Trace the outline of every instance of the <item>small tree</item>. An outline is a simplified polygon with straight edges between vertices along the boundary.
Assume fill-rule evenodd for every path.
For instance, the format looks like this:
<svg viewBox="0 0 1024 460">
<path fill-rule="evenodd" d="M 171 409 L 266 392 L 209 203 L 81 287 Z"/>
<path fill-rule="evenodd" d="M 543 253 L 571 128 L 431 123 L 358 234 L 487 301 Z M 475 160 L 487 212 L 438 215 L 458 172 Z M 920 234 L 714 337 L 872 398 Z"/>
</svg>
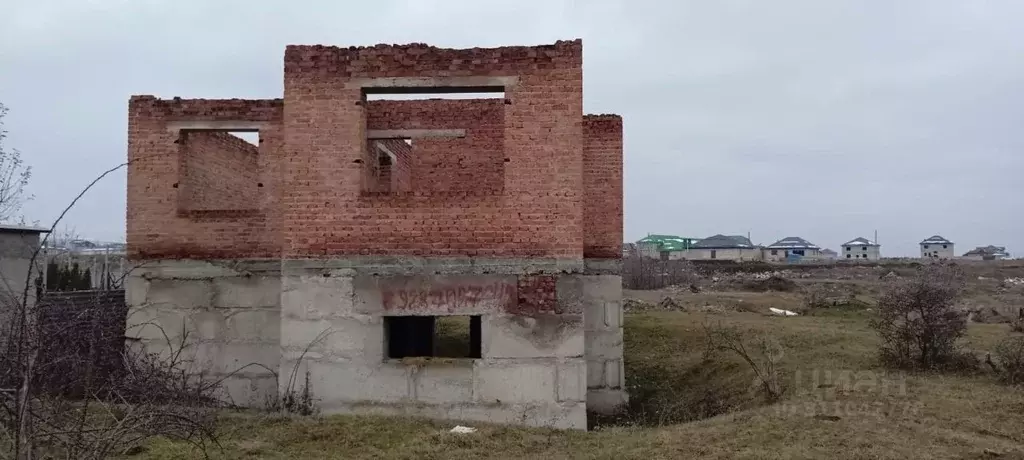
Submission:
<svg viewBox="0 0 1024 460">
<path fill-rule="evenodd" d="M 963 272 L 954 265 L 933 264 L 924 267 L 914 276 L 893 281 L 880 298 L 878 304 L 878 316 L 870 323 L 882 338 L 881 357 L 887 365 L 898 367 L 927 369 L 952 364 L 962 355 L 958 349 L 957 342 L 966 332 L 966 315 L 954 306 L 964 288 Z"/>
<path fill-rule="evenodd" d="M 9 222 L 17 217 L 24 221 L 23 217 L 18 214 L 25 202 L 33 197 L 26 195 L 24 189 L 31 176 L 31 167 L 25 165 L 18 150 L 4 148 L 4 141 L 7 136 L 7 131 L 3 129 L 3 118 L 9 110 L 0 102 L 0 222 Z"/>
</svg>

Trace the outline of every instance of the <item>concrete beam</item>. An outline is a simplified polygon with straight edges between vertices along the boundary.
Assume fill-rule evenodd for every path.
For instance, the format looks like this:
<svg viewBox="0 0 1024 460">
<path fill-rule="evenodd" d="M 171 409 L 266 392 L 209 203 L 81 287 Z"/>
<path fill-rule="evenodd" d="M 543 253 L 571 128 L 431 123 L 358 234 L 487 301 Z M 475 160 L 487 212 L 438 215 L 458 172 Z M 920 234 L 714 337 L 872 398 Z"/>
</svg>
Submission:
<svg viewBox="0 0 1024 460">
<path fill-rule="evenodd" d="M 406 139 L 429 138 L 464 138 L 466 135 L 466 129 L 402 129 L 398 130 L 367 130 L 367 138 L 372 140 L 383 139 Z"/>
<path fill-rule="evenodd" d="M 177 133 L 183 130 L 190 131 L 222 131 L 245 132 L 257 132 L 268 127 L 271 123 L 258 121 L 240 121 L 172 121 L 167 123 L 167 130 L 173 133 Z"/>
<path fill-rule="evenodd" d="M 346 89 L 363 89 L 366 94 L 407 94 L 501 92 L 505 91 L 506 87 L 517 85 L 519 80 L 518 76 L 459 76 L 457 77 L 399 77 L 361 78 L 349 80 L 345 85 Z"/>
</svg>

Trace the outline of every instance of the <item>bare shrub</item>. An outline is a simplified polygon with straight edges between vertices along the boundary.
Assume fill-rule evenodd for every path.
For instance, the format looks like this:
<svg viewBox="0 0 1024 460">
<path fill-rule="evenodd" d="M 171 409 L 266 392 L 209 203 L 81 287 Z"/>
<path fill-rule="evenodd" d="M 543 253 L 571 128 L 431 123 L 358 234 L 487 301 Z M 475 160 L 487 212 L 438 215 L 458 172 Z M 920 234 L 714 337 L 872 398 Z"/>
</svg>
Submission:
<svg viewBox="0 0 1024 460">
<path fill-rule="evenodd" d="M 922 268 L 915 276 L 893 280 L 878 301 L 878 315 L 870 323 L 882 339 L 880 352 L 884 365 L 900 368 L 934 369 L 971 365 L 964 359 L 966 354 L 958 348 L 958 341 L 965 333 L 967 324 L 966 315 L 957 309 L 955 305 L 964 288 L 963 272 L 954 265 L 933 264 Z"/>
<path fill-rule="evenodd" d="M 622 272 L 623 286 L 628 289 L 644 290 L 659 289 L 669 286 L 678 285 L 698 285 L 700 277 L 690 262 L 683 260 L 657 260 L 636 255 L 623 259 L 623 268 Z"/>
<path fill-rule="evenodd" d="M 216 440 L 214 432 L 216 400 L 214 396 L 220 382 L 207 380 L 185 372 L 187 364 L 182 358 L 184 345 L 176 347 L 169 338 L 165 353 L 155 354 L 123 348 L 119 354 L 122 364 L 114 366 L 99 357 L 110 352 L 110 339 L 95 329 L 96 321 L 80 322 L 77 317 L 62 318 L 60 322 L 38 322 L 37 311 L 32 305 L 8 304 L 3 307 L 15 311 L 15 324 L 24 326 L 10 328 L 4 335 L 4 352 L 0 364 L 0 390 L 9 397 L 0 398 L 0 441 L 17 459 L 45 458 L 105 459 L 139 449 L 147 439 L 158 436 L 191 443 L 203 449 Z M 71 336 L 83 342 L 76 347 L 55 348 L 51 343 L 68 343 Z M 79 305 L 85 318 L 98 306 Z"/>
<path fill-rule="evenodd" d="M 1010 336 L 998 343 L 994 350 L 998 363 L 993 365 L 1001 381 L 1010 385 L 1024 384 L 1024 336 Z"/>
<path fill-rule="evenodd" d="M 753 341 L 746 339 L 738 329 L 719 325 L 713 327 L 706 324 L 704 326 L 706 336 L 704 357 L 706 361 L 714 359 L 718 352 L 725 352 L 730 353 L 742 359 L 754 373 L 757 386 L 769 402 L 779 401 L 785 390 L 781 382 L 779 364 L 784 354 L 782 347 L 777 341 L 767 333 L 762 333 Z"/>
<path fill-rule="evenodd" d="M 813 309 L 828 308 L 830 305 L 828 296 L 826 291 L 819 287 L 812 287 L 803 295 L 803 302 L 806 308 Z"/>
<path fill-rule="evenodd" d="M 1019 332 L 1024 333 L 1024 307 L 1019 308 L 1017 318 L 1011 320 L 1010 323 L 1011 330 L 1014 332 Z"/>
</svg>

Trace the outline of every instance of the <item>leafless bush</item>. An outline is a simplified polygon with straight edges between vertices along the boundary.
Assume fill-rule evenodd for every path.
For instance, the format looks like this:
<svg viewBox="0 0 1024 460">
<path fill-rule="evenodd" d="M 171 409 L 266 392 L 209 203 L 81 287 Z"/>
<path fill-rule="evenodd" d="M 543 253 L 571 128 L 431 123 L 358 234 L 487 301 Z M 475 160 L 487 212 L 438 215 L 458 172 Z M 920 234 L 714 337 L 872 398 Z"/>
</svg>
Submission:
<svg viewBox="0 0 1024 460">
<path fill-rule="evenodd" d="M 6 274 L 25 279 L 24 286 L 4 286 L 0 299 L 0 354 L 0 458 L 29 459 L 40 458 L 101 459 L 125 453 L 142 445 L 149 437 L 160 436 L 192 443 L 206 453 L 205 446 L 215 441 L 211 408 L 206 405 L 219 383 L 206 381 L 184 372 L 179 352 L 168 338 L 165 354 L 146 358 L 134 355 L 123 348 L 114 352 L 123 362 L 120 373 L 103 366 L 105 359 L 99 359 L 111 345 L 103 334 L 93 330 L 97 324 L 74 316 L 58 321 L 52 329 L 34 299 L 41 289 L 32 282 L 39 269 L 40 248 L 36 248 L 29 259 L 27 274 Z M 51 226 L 51 232 L 83 195 L 104 177 L 126 165 L 125 163 L 104 172 L 82 189 Z M 75 346 L 57 347 L 53 343 L 75 343 L 60 338 L 63 334 L 84 332 Z M 98 306 L 85 304 L 83 313 Z M 176 389 L 171 394 L 160 389 Z M 63 375 L 71 372 L 74 378 Z"/>
<path fill-rule="evenodd" d="M 1018 310 L 1018 314 L 1017 318 L 1010 321 L 1010 327 L 1013 332 L 1019 332 L 1024 333 L 1024 306 Z"/>
<path fill-rule="evenodd" d="M 912 277 L 895 280 L 888 286 L 878 302 L 878 316 L 870 323 L 882 338 L 881 357 L 885 364 L 894 367 L 928 369 L 957 367 L 970 364 L 964 360 L 966 354 L 960 350 L 957 343 L 966 331 L 966 315 L 954 306 L 964 289 L 964 275 L 955 265 L 934 264 L 924 267 Z"/>
<path fill-rule="evenodd" d="M 131 351 L 123 346 L 123 329 L 120 351 L 114 349 L 121 363 L 115 367 L 100 357 L 117 345 L 97 329 L 97 321 L 78 321 L 96 309 L 105 309 L 107 305 L 75 305 L 82 311 L 79 316 L 44 321 L 36 305 L 6 302 L 0 308 L 12 313 L 12 325 L 3 336 L 3 354 L 0 358 L 0 389 L 5 396 L 0 401 L 0 441 L 13 459 L 43 458 L 104 459 L 137 449 L 149 438 L 159 436 L 189 442 L 203 448 L 214 441 L 214 394 L 220 384 L 184 372 L 188 364 L 182 357 L 185 345 L 175 347 L 168 338 L 166 352 L 158 354 Z M 71 338 L 81 341 L 80 346 L 53 346 L 72 342 Z"/>
<path fill-rule="evenodd" d="M 714 359 L 718 352 L 725 352 L 733 354 L 743 360 L 755 374 L 755 382 L 769 402 L 779 401 L 785 390 L 781 382 L 779 364 L 784 354 L 782 347 L 775 339 L 766 333 L 761 334 L 748 346 L 749 341 L 745 339 L 740 331 L 734 328 L 704 324 L 705 342 L 704 360 Z"/>
<path fill-rule="evenodd" d="M 806 307 L 810 309 L 828 308 L 830 305 L 828 296 L 826 291 L 819 287 L 812 287 L 803 295 L 803 302 Z"/>
<path fill-rule="evenodd" d="M 623 259 L 623 288 L 641 290 L 660 289 L 668 286 L 679 285 L 698 285 L 700 277 L 690 262 L 682 260 L 656 260 L 635 255 Z"/>
<path fill-rule="evenodd" d="M 994 352 L 998 360 L 998 364 L 989 362 L 994 368 L 1001 381 L 1010 385 L 1024 384 L 1024 336 L 1011 336 L 1002 340 L 995 348 Z"/>
</svg>

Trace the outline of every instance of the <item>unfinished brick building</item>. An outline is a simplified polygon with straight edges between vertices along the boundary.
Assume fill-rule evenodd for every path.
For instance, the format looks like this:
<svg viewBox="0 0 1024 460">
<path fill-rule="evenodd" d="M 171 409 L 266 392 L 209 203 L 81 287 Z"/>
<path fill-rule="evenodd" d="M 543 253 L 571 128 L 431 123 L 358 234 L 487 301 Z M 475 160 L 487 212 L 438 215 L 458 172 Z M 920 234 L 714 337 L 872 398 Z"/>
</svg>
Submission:
<svg viewBox="0 0 1024 460">
<path fill-rule="evenodd" d="M 578 40 L 533 47 L 442 49 L 421 44 L 365 47 L 288 46 L 285 53 L 283 100 L 191 100 L 133 96 L 129 102 L 128 253 L 139 266 L 128 281 L 129 333 L 154 350 L 167 350 L 166 335 L 194 350 L 196 371 L 228 377 L 226 397 L 239 404 L 258 407 L 306 386 L 324 412 L 365 412 L 586 428 L 586 410 L 610 411 L 627 399 L 623 386 L 620 264 L 622 236 L 622 119 L 616 115 L 583 115 L 582 43 Z M 497 92 L 504 97 L 484 99 L 374 100 L 374 94 Z M 452 338 L 441 336 L 449 316 L 467 317 L 468 342 L 461 353 L 451 354 Z M 258 147 L 229 133 L 258 131 Z"/>
</svg>

